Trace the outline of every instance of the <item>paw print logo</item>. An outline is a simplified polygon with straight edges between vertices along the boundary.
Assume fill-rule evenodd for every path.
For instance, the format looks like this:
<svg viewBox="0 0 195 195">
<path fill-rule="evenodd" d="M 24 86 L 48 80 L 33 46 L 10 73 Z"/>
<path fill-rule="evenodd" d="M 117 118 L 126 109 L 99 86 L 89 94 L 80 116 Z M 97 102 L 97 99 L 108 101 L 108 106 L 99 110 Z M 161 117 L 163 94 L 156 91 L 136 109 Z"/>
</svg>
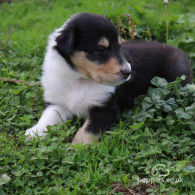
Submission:
<svg viewBox="0 0 195 195">
<path fill-rule="evenodd" d="M 152 168 L 151 173 L 153 176 L 164 177 L 168 176 L 170 174 L 170 170 L 166 168 L 167 167 L 163 164 L 158 164 L 156 165 Z"/>
</svg>

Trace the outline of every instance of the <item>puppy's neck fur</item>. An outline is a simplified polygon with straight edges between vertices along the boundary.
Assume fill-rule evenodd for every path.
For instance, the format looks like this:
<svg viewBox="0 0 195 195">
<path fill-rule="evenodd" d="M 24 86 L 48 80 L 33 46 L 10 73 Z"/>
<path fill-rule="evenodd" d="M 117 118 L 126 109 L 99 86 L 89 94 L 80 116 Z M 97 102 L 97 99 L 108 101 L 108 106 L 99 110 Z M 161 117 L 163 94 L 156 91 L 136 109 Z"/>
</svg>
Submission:
<svg viewBox="0 0 195 195">
<path fill-rule="evenodd" d="M 55 40 L 58 35 L 60 31 L 66 24 L 64 24 L 61 28 L 57 29 L 54 33 L 50 35 L 49 42 L 43 65 L 43 74 L 41 80 L 42 85 L 44 89 L 44 97 L 45 101 L 53 104 L 62 105 L 71 113 L 79 116 L 81 115 L 86 116 L 90 106 L 95 105 L 99 106 L 103 104 L 110 96 L 115 91 L 115 87 L 102 84 L 94 81 L 87 78 L 82 74 L 72 69 L 64 58 L 52 47 L 56 44 Z"/>
</svg>

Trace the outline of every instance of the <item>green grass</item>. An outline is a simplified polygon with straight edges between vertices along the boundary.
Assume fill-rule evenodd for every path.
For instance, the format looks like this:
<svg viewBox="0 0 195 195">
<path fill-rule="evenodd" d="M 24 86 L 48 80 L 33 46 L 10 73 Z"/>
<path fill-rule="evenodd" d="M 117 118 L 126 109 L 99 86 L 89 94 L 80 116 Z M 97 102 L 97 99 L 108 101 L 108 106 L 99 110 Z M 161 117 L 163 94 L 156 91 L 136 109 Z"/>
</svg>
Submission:
<svg viewBox="0 0 195 195">
<path fill-rule="evenodd" d="M 49 34 L 56 28 L 60 27 L 71 14 L 86 11 L 108 16 L 117 26 L 117 17 L 121 18 L 125 31 L 121 36 L 130 38 L 128 31 L 127 17 L 122 16 L 124 12 L 130 14 L 136 25 L 136 38 L 150 40 L 157 40 L 165 43 L 164 1 L 130 1 L 104 0 L 94 1 L 48 0 L 16 1 L 10 4 L 4 3 L 0 4 L 0 78 L 13 78 L 27 81 L 23 83 L 11 83 L 0 80 L 0 194 L 108 194 L 131 192 L 154 194 L 195 194 L 194 178 L 195 148 L 195 85 L 189 85 L 183 88 L 179 85 L 180 79 L 173 83 L 167 85 L 165 80 L 156 78 L 151 82 L 158 87 L 149 89 L 147 96 L 138 98 L 132 110 L 121 113 L 111 131 L 102 137 L 100 141 L 89 146 L 78 145 L 71 148 L 71 141 L 77 131 L 82 125 L 84 120 L 75 118 L 64 123 L 50 127 L 47 139 L 25 142 L 24 130 L 35 124 L 40 117 L 43 107 L 42 90 L 38 82 L 41 76 L 41 67 Z M 195 1 L 183 0 L 182 2 L 175 0 L 168 5 L 169 33 L 168 43 L 183 49 L 189 57 L 192 66 L 195 71 L 195 53 L 194 49 L 195 41 Z M 159 171 L 158 166 L 164 170 Z"/>
</svg>

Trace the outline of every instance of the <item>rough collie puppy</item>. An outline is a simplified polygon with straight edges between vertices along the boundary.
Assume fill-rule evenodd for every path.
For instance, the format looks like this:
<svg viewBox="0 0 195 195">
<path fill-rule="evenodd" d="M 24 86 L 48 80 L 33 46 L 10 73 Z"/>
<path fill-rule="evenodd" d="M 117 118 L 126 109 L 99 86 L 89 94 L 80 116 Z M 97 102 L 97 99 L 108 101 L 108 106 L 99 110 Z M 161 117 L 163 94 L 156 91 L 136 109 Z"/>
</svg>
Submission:
<svg viewBox="0 0 195 195">
<path fill-rule="evenodd" d="M 141 42 L 137 41 L 122 43 L 118 32 L 114 24 L 104 17 L 95 14 L 87 13 L 81 13 L 73 16 L 60 28 L 56 30 L 50 36 L 46 54 L 43 65 L 43 70 L 41 82 L 44 90 L 44 100 L 48 104 L 37 124 L 26 131 L 27 139 L 36 136 L 45 136 L 48 125 L 53 125 L 71 118 L 74 115 L 87 117 L 84 124 L 74 137 L 72 144 L 82 143 L 86 144 L 98 139 L 105 131 L 109 130 L 115 119 L 118 112 L 131 107 L 136 96 L 146 93 L 150 83 L 151 79 L 155 76 L 163 77 L 169 81 L 173 81 L 178 77 L 186 74 L 187 78 L 182 84 L 192 83 L 192 72 L 187 58 L 183 51 L 164 44 L 153 42 Z"/>
</svg>

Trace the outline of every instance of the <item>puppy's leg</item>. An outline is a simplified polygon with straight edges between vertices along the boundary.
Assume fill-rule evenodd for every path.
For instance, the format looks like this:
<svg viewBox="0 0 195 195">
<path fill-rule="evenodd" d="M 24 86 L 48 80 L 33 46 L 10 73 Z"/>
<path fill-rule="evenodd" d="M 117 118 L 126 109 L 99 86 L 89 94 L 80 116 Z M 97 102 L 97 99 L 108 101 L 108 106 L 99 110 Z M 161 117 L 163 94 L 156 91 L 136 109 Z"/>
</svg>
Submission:
<svg viewBox="0 0 195 195">
<path fill-rule="evenodd" d="M 31 137 L 40 136 L 44 136 L 46 135 L 45 131 L 47 131 L 47 128 L 45 128 L 49 125 L 53 125 L 63 121 L 65 121 L 72 116 L 70 112 L 67 110 L 57 105 L 50 105 L 44 110 L 41 117 L 36 125 L 31 128 L 27 130 L 26 131 L 25 135 L 28 135 L 27 140 L 31 139 Z"/>
<path fill-rule="evenodd" d="M 109 130 L 115 119 L 117 114 L 117 112 L 115 109 L 111 109 L 107 107 L 106 108 L 102 107 L 94 107 L 89 111 L 89 115 L 83 126 L 81 128 L 77 133 L 73 139 L 72 144 L 73 145 L 80 143 L 86 144 L 88 143 L 92 143 L 93 139 L 95 141 L 100 138 L 101 135 L 105 133 L 105 131 Z"/>
</svg>

